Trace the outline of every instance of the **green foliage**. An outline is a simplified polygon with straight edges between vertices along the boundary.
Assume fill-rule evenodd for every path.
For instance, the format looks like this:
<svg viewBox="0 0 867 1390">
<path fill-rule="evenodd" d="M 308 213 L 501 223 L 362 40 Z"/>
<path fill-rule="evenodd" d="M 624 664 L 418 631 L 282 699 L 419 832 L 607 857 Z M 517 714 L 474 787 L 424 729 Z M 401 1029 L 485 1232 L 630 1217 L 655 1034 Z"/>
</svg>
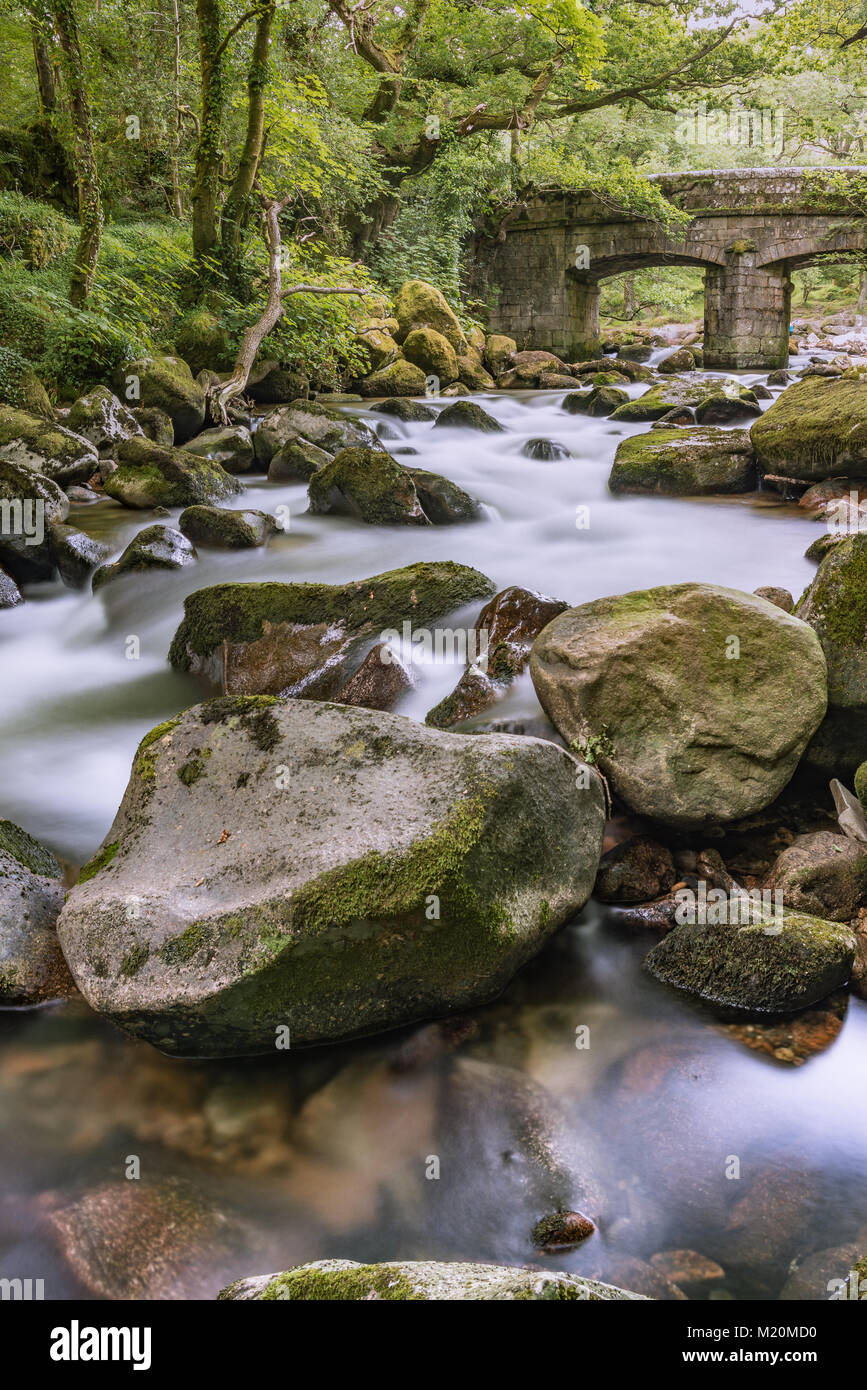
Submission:
<svg viewBox="0 0 867 1390">
<path fill-rule="evenodd" d="M 75 224 L 47 204 L 25 197 L 14 191 L 0 192 L 0 257 L 21 257 L 30 269 L 41 269 L 49 265 L 67 250 L 73 242 L 76 234 Z"/>
<path fill-rule="evenodd" d="M 32 364 L 14 349 L 0 345 L 0 401 L 16 407 L 23 408 L 27 400 L 22 384 L 22 379 L 26 373 L 32 370 Z"/>
</svg>

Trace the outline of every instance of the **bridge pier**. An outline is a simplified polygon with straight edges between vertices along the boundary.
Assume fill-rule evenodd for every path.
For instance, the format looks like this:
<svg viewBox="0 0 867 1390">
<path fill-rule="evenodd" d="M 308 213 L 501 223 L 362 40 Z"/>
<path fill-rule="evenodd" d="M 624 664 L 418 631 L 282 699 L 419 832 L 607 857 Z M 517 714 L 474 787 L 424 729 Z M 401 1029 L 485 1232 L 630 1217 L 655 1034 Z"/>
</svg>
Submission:
<svg viewBox="0 0 867 1390">
<path fill-rule="evenodd" d="M 601 355 L 601 345 L 599 324 L 600 283 L 581 279 L 574 275 L 567 274 L 567 313 L 566 332 L 561 343 L 551 349 L 568 361 L 579 361 L 590 360 Z"/>
<path fill-rule="evenodd" d="M 724 266 L 707 266 L 705 278 L 704 358 L 705 367 L 737 369 L 786 367 L 788 361 L 792 281 L 784 264 L 760 269 L 754 266 L 755 256 L 749 252 L 731 251 Z"/>
</svg>

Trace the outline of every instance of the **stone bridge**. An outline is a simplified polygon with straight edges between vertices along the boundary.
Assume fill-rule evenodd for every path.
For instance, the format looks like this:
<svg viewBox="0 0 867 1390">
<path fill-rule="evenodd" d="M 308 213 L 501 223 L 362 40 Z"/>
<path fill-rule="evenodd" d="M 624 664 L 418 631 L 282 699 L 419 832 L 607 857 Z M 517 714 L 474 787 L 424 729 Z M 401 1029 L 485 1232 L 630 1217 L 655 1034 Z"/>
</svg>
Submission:
<svg viewBox="0 0 867 1390">
<path fill-rule="evenodd" d="M 824 187 L 824 173 L 864 174 L 864 168 L 831 170 L 772 168 L 680 172 L 651 179 L 669 201 L 692 218 L 684 234 L 670 236 L 654 222 L 618 210 L 595 195 L 548 192 L 536 195 L 502 226 L 493 245 L 478 247 L 489 287 L 498 291 L 490 329 L 516 338 L 520 347 L 545 348 L 572 362 L 598 354 L 598 309 L 600 280 L 647 266 L 694 265 L 705 271 L 704 359 L 707 366 L 721 368 L 764 368 L 785 366 L 788 359 L 792 271 L 829 255 L 836 258 L 867 249 L 867 219 Z"/>
</svg>

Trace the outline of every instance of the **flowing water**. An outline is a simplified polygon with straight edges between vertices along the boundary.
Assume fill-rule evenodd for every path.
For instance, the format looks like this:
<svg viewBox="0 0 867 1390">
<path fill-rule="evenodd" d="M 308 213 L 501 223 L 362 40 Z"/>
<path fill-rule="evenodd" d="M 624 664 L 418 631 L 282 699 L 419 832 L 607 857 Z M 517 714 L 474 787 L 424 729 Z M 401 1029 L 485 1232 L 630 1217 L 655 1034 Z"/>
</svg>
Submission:
<svg viewBox="0 0 867 1390">
<path fill-rule="evenodd" d="M 326 1256 L 368 1259 L 439 1257 L 532 1262 L 531 1224 L 558 1204 L 579 1204 L 598 1220 L 598 1231 L 581 1249 L 552 1263 L 629 1284 L 631 1260 L 686 1247 L 720 1260 L 727 1273 L 715 1296 L 776 1297 L 792 1258 L 867 1239 L 867 1103 L 859 1081 L 867 1044 L 867 1005 L 853 998 L 837 1040 L 801 1067 L 786 1066 L 747 1049 L 709 1013 L 673 997 L 640 972 L 648 937 L 627 932 L 592 903 L 519 977 L 499 1001 L 449 1025 L 431 1024 L 355 1045 L 242 1063 L 175 1062 L 133 1043 L 74 1003 L 0 1014 L 0 1188 L 0 1276 L 47 1278 L 51 1297 L 86 1294 L 101 1286 L 74 1276 L 45 1214 L 104 1184 L 122 1186 L 127 1156 L 142 1158 L 142 1184 L 179 1178 L 228 1216 L 225 1235 L 204 1253 L 191 1240 L 174 1283 L 145 1282 L 146 1293 L 210 1297 L 230 1278 Z M 292 524 L 263 551 L 202 552 L 188 570 L 117 580 L 97 596 L 37 585 L 0 622 L 2 793 L 1 812 L 50 846 L 74 870 L 100 845 L 122 796 L 137 743 L 149 728 L 203 697 L 193 680 L 170 671 L 165 658 L 187 592 L 227 580 L 353 580 L 418 560 L 456 560 L 476 566 L 501 586 L 522 585 L 575 604 L 610 593 L 692 579 L 748 590 L 776 584 L 799 596 L 815 571 L 803 552 L 820 531 L 798 508 L 769 495 L 689 500 L 610 496 L 605 486 L 618 440 L 646 428 L 567 414 L 560 393 L 527 392 L 476 398 L 506 427 L 503 435 L 445 432 L 388 418 L 388 448 L 417 450 L 411 464 L 447 475 L 486 506 L 484 521 L 443 528 L 373 528 L 345 518 L 307 516 L 305 487 L 246 477 L 243 505 L 271 511 L 288 505 Z M 69 521 L 119 550 L 154 517 L 102 501 L 73 507 Z M 460 667 L 428 660 L 396 710 L 419 719 L 454 686 Z M 540 712 L 526 676 L 496 709 L 497 718 L 535 717 Z M 571 451 L 561 462 L 531 462 L 520 450 L 533 437 L 553 438 Z M 553 1095 L 563 1126 L 549 1147 L 540 1087 Z M 589 1028 L 589 1047 L 576 1047 L 576 1029 Z"/>
</svg>

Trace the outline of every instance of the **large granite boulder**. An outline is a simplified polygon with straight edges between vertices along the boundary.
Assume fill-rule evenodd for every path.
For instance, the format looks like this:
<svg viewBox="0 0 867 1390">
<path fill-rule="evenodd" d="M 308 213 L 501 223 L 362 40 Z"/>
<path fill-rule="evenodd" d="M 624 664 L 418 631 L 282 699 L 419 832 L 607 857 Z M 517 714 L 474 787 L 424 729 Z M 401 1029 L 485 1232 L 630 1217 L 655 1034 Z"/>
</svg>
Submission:
<svg viewBox="0 0 867 1390">
<path fill-rule="evenodd" d="M 608 484 L 611 493 L 634 493 L 682 496 L 743 493 L 756 487 L 755 459 L 748 431 L 706 427 L 661 429 L 624 439 L 618 446 Z"/>
<path fill-rule="evenodd" d="M 850 779 L 861 762 L 867 759 L 867 532 L 839 538 L 822 560 L 812 583 L 796 607 L 797 616 L 815 630 L 826 658 L 828 674 L 828 715 L 808 748 L 805 761 L 809 768 L 822 775 Z"/>
<path fill-rule="evenodd" d="M 788 782 L 826 710 L 825 660 L 818 641 L 809 626 L 757 596 L 709 584 L 685 583 L 600 599 L 565 612 L 548 625 L 533 645 L 530 666 L 535 689 L 546 712 L 569 744 L 597 761 L 617 797 L 632 811 L 672 825 L 688 827 L 738 820 L 768 806 Z"/>
<path fill-rule="evenodd" d="M 175 444 L 184 444 L 202 429 L 206 420 L 206 395 L 201 385 L 196 381 L 188 364 L 178 356 L 148 356 L 131 362 L 116 372 L 113 384 L 119 398 L 132 407 L 155 408 L 165 412 L 173 422 Z"/>
<path fill-rule="evenodd" d="M 0 461 L 6 461 L 35 474 L 47 477 L 61 486 L 87 480 L 96 470 L 99 462 L 96 447 L 90 441 L 67 427 L 7 406 L 0 405 Z"/>
<path fill-rule="evenodd" d="M 11 821 L 0 819 L 0 1007 L 33 1005 L 74 994 L 74 986 L 60 948 L 55 929 L 57 918 L 63 903 L 63 886 L 60 867 L 53 854 Z"/>
<path fill-rule="evenodd" d="M 436 731 L 397 715 L 295 700 L 224 697 L 192 708 L 148 734 L 139 748 L 124 799 L 103 846 L 68 897 L 57 928 L 72 973 L 91 1006 L 133 1034 L 172 1054 L 201 1056 L 263 1054 L 279 1045 L 316 1045 L 384 1030 L 489 1000 L 591 894 L 605 827 L 600 779 L 556 744 L 503 734 L 474 739 Z"/>
<path fill-rule="evenodd" d="M 142 435 L 125 440 L 117 449 L 118 467 L 104 480 L 105 493 L 130 508 L 148 510 L 158 506 L 169 507 L 185 507 L 195 504 L 207 504 L 227 499 L 241 492 L 243 486 L 216 461 L 179 448 L 163 448 Z"/>
<path fill-rule="evenodd" d="M 838 475 L 854 478 L 867 478 L 867 377 L 857 372 L 848 372 L 838 379 L 830 379 L 814 376 L 803 379 L 786 388 L 751 427 L 753 445 L 760 462 L 766 471 L 804 480 L 816 481 Z"/>
</svg>

